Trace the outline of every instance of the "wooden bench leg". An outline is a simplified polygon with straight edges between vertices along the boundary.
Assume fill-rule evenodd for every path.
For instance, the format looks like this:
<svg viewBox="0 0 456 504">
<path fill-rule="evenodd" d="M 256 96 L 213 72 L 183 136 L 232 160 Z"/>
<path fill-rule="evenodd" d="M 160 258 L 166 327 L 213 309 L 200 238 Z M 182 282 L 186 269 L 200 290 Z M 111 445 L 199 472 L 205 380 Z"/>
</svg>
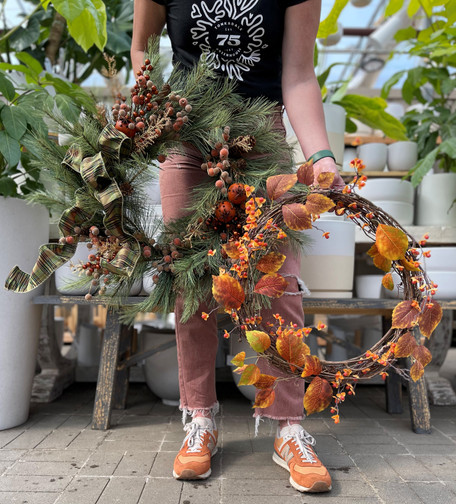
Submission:
<svg viewBox="0 0 456 504">
<path fill-rule="evenodd" d="M 386 409 L 389 414 L 400 414 L 403 412 L 402 403 L 402 379 L 391 367 L 388 371 L 388 375 L 386 379 Z"/>
<path fill-rule="evenodd" d="M 121 369 L 117 370 L 115 379 L 114 388 L 113 409 L 123 409 L 126 407 L 126 403 L 128 391 L 130 368 L 129 366 L 125 366 Z M 122 325 L 120 329 L 119 360 L 124 360 L 129 356 L 132 343 L 132 338 L 134 330 L 133 327 Z"/>
<path fill-rule="evenodd" d="M 110 418 L 113 404 L 114 390 L 114 385 L 117 368 L 119 350 L 121 325 L 119 319 L 119 314 L 112 308 L 108 308 L 106 320 L 99 371 L 97 383 L 96 393 L 92 423 L 92 429 L 105 430 L 109 429 L 110 425 Z"/>
<path fill-rule="evenodd" d="M 413 431 L 418 434 L 431 434 L 431 423 L 429 403 L 425 379 L 424 375 L 416 382 L 410 380 L 408 383 L 410 413 Z M 407 364 L 410 369 L 411 364 L 410 359 L 407 359 Z"/>
</svg>

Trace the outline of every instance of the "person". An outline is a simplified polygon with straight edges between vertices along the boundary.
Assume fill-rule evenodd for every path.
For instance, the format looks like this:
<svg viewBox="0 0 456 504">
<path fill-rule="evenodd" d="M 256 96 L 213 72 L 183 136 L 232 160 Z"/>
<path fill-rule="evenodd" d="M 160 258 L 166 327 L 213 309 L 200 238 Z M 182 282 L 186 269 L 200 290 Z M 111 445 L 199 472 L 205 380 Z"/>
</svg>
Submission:
<svg viewBox="0 0 456 504">
<path fill-rule="evenodd" d="M 280 104 L 274 126 L 285 135 L 282 119 L 282 107 L 286 110 L 306 159 L 313 159 L 315 180 L 321 172 L 335 172 L 333 187 L 344 186 L 331 152 L 326 132 L 320 90 L 313 68 L 314 46 L 320 18 L 321 0 L 135 0 L 131 58 L 134 71 L 142 65 L 149 36 L 161 34 L 165 24 L 171 41 L 174 61 L 185 67 L 192 67 L 204 53 L 208 65 L 221 74 L 237 81 L 236 91 L 247 97 L 264 96 Z M 185 418 L 188 413 L 193 419 L 183 427 L 186 433 L 182 447 L 175 459 L 173 473 L 176 479 L 205 479 L 211 474 L 211 458 L 217 451 L 217 433 L 215 419 L 218 407 L 215 391 L 215 359 L 217 348 L 217 333 L 215 316 L 202 321 L 201 311 L 210 311 L 205 303 L 185 325 L 179 322 L 182 311 L 182 299 L 178 298 L 175 305 L 180 393 L 180 407 Z M 281 380 L 276 387 L 276 399 L 270 407 L 255 411 L 255 415 L 279 420 L 274 445 L 273 460 L 290 472 L 290 483 L 300 492 L 323 492 L 331 489 L 330 475 L 313 450 L 315 439 L 302 428 L 304 380 Z M 201 170 L 201 153 L 187 145 L 185 151 L 168 157 L 160 169 L 160 191 L 165 222 L 181 217 L 187 204 L 190 190 L 208 175 Z M 262 312 L 264 322 L 273 319 L 273 313 L 279 313 L 286 320 L 304 326 L 301 295 L 284 296 L 273 301 L 271 309 Z M 289 251 L 280 273 L 290 279 L 286 294 L 298 293 L 299 257 Z M 280 372 L 259 359 L 260 372 L 279 376 Z"/>
</svg>

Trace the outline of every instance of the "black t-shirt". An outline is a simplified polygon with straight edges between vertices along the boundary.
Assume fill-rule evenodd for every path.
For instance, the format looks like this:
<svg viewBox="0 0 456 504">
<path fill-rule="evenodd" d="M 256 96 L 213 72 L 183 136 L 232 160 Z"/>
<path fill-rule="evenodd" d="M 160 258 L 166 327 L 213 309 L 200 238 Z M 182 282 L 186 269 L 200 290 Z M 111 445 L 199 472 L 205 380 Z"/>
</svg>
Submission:
<svg viewBox="0 0 456 504">
<path fill-rule="evenodd" d="M 208 64 L 216 71 L 238 82 L 236 91 L 248 97 L 264 96 L 282 104 L 281 76 L 282 62 L 281 58 L 285 11 L 287 7 L 301 3 L 305 0 L 152 0 L 167 7 L 167 27 L 173 50 L 175 62 L 190 68 L 199 59 L 202 53 L 206 54 Z"/>
</svg>

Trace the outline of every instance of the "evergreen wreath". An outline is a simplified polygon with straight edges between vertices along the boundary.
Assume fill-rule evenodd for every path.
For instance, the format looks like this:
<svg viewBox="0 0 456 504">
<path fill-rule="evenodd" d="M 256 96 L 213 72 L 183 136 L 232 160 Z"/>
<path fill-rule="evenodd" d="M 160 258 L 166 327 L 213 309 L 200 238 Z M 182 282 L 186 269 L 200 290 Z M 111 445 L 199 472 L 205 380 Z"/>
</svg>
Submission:
<svg viewBox="0 0 456 504">
<path fill-rule="evenodd" d="M 361 160 L 354 160 L 355 178 L 342 192 L 330 189 L 335 174 L 321 173 L 315 185 L 312 163 L 305 163 L 294 173 L 290 147 L 272 127 L 277 113 L 276 105 L 262 98 L 245 100 L 236 94 L 233 83 L 216 77 L 202 61 L 192 70 L 175 69 L 167 83 L 162 80 L 157 41 L 153 41 L 131 92 L 131 100 L 119 94 L 110 114 L 101 106 L 96 117 L 84 112 L 74 125 L 51 109 L 42 111 L 74 138 L 69 150 L 37 134 L 29 142 L 35 165 L 50 180 L 51 189 L 31 195 L 29 200 L 46 205 L 54 214 L 61 214 L 59 225 L 62 235 L 59 242 L 41 246 L 38 260 L 30 275 L 15 267 L 7 278 L 6 287 L 17 292 L 29 292 L 74 255 L 78 242 L 87 242 L 89 260 L 73 267 L 81 272 L 81 282 L 90 282 L 92 294 L 105 296 L 106 303 L 120 308 L 134 281 L 150 274 L 156 286 L 143 302 L 122 308 L 124 321 L 131 323 L 140 311 L 172 311 L 177 293 L 184 295 L 183 323 L 196 313 L 200 304 L 213 294 L 213 311 L 223 310 L 230 315 L 235 326 L 231 331 L 246 339 L 260 358 L 267 358 L 290 379 L 300 377 L 309 382 L 303 402 L 308 415 L 331 406 L 334 421 L 339 422 L 338 407 L 347 394 L 353 394 L 355 383 L 386 372 L 401 357 L 414 357 L 410 377 L 417 381 L 431 357 L 426 347 L 418 343 L 411 331 L 415 325 L 428 338 L 441 320 L 442 308 L 431 298 L 436 289 L 420 266 L 421 246 L 391 217 L 354 191 L 366 183 Z M 365 355 L 342 362 L 320 361 L 304 342 L 311 329 L 285 325 L 280 313 L 275 315 L 276 325 L 262 325 L 261 310 L 286 291 L 287 281 L 278 273 L 286 257 L 278 251 L 285 241 L 298 250 L 305 242 L 305 234 L 326 211 L 351 219 L 375 242 L 368 253 L 376 266 L 385 271 L 383 285 L 394 288 L 390 270 L 396 271 L 401 278 L 405 299 L 394 308 L 392 328 Z M 186 216 L 163 226 L 148 204 L 145 188 L 166 156 L 179 151 L 184 143 L 190 143 L 201 152 L 201 168 L 208 173 L 207 182 L 192 190 L 192 201 Z M 246 364 L 243 351 L 232 360 L 241 376 L 240 384 L 251 384 L 260 389 L 254 407 L 265 408 L 274 402 L 276 377 L 261 374 L 257 364 Z M 212 312 L 200 314 L 206 320 Z M 107 297 L 107 284 L 113 293 Z M 405 377 L 407 370 L 396 370 Z"/>
</svg>

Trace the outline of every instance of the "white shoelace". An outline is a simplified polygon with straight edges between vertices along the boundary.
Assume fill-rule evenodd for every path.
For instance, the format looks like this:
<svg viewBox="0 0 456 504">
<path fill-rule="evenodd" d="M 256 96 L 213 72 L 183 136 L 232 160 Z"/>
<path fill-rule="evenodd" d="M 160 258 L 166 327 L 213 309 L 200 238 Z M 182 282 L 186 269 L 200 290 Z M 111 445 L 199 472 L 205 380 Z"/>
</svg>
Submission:
<svg viewBox="0 0 456 504">
<path fill-rule="evenodd" d="M 187 442 L 188 446 L 188 452 L 195 453 L 200 452 L 202 447 L 204 434 L 208 429 L 204 428 L 196 422 L 190 422 L 185 425 L 184 429 L 187 433 L 186 437 L 184 438 L 183 445 Z"/>
<path fill-rule="evenodd" d="M 300 432 L 296 433 L 288 434 L 284 436 L 284 441 L 292 440 L 293 443 L 297 446 L 300 457 L 303 462 L 314 463 L 318 462 L 316 461 L 314 453 L 310 447 L 315 445 L 316 443 L 315 439 L 306 431 L 303 428 Z"/>
</svg>

